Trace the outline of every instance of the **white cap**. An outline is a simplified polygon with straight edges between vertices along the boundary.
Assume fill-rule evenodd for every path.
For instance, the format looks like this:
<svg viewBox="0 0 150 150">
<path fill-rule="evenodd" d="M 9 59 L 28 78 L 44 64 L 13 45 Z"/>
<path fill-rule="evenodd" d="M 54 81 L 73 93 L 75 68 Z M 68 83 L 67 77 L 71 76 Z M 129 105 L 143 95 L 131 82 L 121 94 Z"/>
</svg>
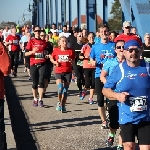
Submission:
<svg viewBox="0 0 150 150">
<path fill-rule="evenodd" d="M 129 27 L 127 26 L 131 27 L 131 22 L 129 21 L 124 21 L 123 23 L 123 27 Z"/>
</svg>

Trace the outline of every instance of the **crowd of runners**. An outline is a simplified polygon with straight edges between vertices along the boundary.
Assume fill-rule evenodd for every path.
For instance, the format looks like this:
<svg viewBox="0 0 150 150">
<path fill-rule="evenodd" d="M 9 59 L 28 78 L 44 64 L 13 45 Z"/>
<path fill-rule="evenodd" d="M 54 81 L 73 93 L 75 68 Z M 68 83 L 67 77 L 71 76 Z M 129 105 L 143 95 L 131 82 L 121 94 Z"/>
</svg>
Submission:
<svg viewBox="0 0 150 150">
<path fill-rule="evenodd" d="M 1 40 L 9 55 L 11 62 L 11 77 L 17 77 L 18 60 L 23 59 L 24 64 L 25 66 L 23 71 L 28 73 L 29 78 L 32 82 L 33 104 L 34 108 L 38 106 L 43 107 L 44 105 L 43 98 L 47 98 L 46 91 L 48 84 L 49 86 L 52 70 L 54 73 L 58 90 L 58 100 L 56 106 L 56 110 L 63 113 L 67 112 L 65 104 L 68 96 L 70 82 L 76 82 L 79 93 L 79 99 L 82 100 L 87 96 L 89 104 L 92 105 L 94 101 L 93 98 L 95 92 L 97 97 L 98 112 L 102 122 L 101 129 L 109 129 L 109 134 L 106 143 L 107 147 L 111 147 L 113 145 L 116 132 L 120 127 L 119 141 L 117 150 L 135 150 L 135 137 L 137 137 L 137 141 L 141 150 L 150 150 L 150 96 L 150 68 L 149 64 L 150 60 L 150 33 L 145 33 L 143 44 L 141 38 L 136 32 L 136 28 L 132 26 L 129 21 L 125 21 L 122 27 L 123 33 L 119 34 L 114 31 L 109 31 L 109 27 L 105 24 L 100 27 L 96 33 L 91 32 L 77 27 L 72 28 L 65 25 L 61 28 L 57 29 L 54 23 L 50 29 L 47 25 L 43 28 L 38 26 L 31 26 L 25 25 L 22 29 L 21 36 L 18 32 L 18 26 L 10 29 L 7 26 L 2 32 L 2 38 Z M 108 117 L 107 119 L 106 112 L 108 108 Z M 106 107 L 105 104 L 104 95 L 106 98 Z M 88 90 L 91 92 L 87 95 Z"/>
</svg>

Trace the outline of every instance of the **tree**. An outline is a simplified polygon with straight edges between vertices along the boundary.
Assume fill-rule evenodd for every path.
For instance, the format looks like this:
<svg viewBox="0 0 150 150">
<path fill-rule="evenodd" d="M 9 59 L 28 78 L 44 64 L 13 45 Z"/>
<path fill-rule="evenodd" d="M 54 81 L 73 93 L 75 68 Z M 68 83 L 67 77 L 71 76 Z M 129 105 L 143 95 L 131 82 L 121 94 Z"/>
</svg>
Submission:
<svg viewBox="0 0 150 150">
<path fill-rule="evenodd" d="M 122 26 L 122 10 L 121 5 L 119 1 L 120 0 L 114 0 L 114 2 L 112 4 L 111 12 L 110 13 L 112 16 L 108 19 L 108 23 L 110 30 L 114 30 L 117 31 L 121 30 Z"/>
</svg>

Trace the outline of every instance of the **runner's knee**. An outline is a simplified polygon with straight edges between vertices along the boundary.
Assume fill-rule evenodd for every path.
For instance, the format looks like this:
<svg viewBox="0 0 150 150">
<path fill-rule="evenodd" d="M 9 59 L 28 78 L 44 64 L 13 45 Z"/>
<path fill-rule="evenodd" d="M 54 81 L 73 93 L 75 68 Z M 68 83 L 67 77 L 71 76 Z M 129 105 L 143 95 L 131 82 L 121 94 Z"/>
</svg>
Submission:
<svg viewBox="0 0 150 150">
<path fill-rule="evenodd" d="M 63 90 L 63 85 L 64 84 L 60 83 L 58 85 L 58 93 L 61 94 L 62 94 Z"/>
</svg>

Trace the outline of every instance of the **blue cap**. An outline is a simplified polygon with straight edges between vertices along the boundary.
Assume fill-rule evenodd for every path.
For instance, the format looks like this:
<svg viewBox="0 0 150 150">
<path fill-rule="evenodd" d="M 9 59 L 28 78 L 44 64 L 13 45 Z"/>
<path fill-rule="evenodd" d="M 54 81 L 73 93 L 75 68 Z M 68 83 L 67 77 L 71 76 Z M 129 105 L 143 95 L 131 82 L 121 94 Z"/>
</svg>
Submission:
<svg viewBox="0 0 150 150">
<path fill-rule="evenodd" d="M 136 47 L 141 48 L 140 43 L 138 41 L 134 40 L 130 40 L 126 42 L 125 43 L 124 48 L 125 50 L 129 48 L 131 46 L 138 46 Z"/>
</svg>

